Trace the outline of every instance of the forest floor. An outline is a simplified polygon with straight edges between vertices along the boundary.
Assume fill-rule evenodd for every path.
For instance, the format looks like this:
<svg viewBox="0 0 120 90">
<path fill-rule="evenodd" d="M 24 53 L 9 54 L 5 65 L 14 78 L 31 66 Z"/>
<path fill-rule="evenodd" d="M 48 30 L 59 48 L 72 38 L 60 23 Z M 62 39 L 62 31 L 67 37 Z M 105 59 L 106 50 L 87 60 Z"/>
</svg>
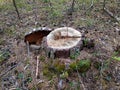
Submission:
<svg viewBox="0 0 120 90">
<path fill-rule="evenodd" d="M 21 19 L 19 20 L 16 13 L 15 9 L 2 10 L 0 7 L 0 65 L 0 90 L 60 90 L 116 90 L 120 90 L 120 22 L 117 22 L 105 12 L 104 12 L 102 8 L 103 4 L 100 2 L 96 2 L 91 9 L 87 10 L 85 5 L 78 7 L 82 9 L 76 9 L 78 4 L 76 4 L 75 11 L 70 16 L 68 11 L 62 10 L 63 12 L 59 14 L 60 11 L 49 12 L 49 9 L 47 12 L 47 8 L 35 7 L 33 5 L 33 9 L 26 11 L 25 8 L 19 9 Z M 37 27 L 45 26 L 53 29 L 61 27 L 66 26 L 72 27 L 81 32 L 85 34 L 84 39 L 87 44 L 80 52 L 80 53 L 75 59 L 71 58 L 65 59 L 61 58 L 57 59 L 46 58 L 44 50 L 37 50 L 33 48 L 30 49 L 30 55 L 27 54 L 27 50 L 26 45 L 24 41 L 24 38 L 26 31 L 30 30 L 35 27 L 35 22 L 38 22 Z M 71 73 L 67 72 L 65 69 L 64 72 L 57 73 L 48 69 L 53 63 L 50 63 L 56 60 L 74 60 L 72 61 L 79 60 L 91 60 L 90 68 L 86 71 L 82 73 L 75 71 Z M 107 8 L 116 16 L 120 18 L 120 6 L 108 4 Z M 37 56 L 39 56 L 39 76 L 37 79 L 35 74 L 36 70 Z M 49 4 L 43 3 L 39 3 L 38 1 L 37 6 L 46 6 Z M 93 40 L 94 45 L 92 48 L 89 44 L 89 40 Z M 32 5 L 30 1 L 26 3 Z M 61 79 L 60 76 L 65 77 Z M 69 2 L 68 5 L 69 7 Z"/>
</svg>

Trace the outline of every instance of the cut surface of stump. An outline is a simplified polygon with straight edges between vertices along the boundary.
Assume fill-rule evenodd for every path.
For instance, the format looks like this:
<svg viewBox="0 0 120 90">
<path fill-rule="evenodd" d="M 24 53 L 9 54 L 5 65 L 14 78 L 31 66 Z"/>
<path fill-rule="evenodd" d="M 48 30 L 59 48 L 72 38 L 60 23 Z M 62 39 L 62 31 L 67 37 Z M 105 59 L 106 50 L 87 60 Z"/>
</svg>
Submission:
<svg viewBox="0 0 120 90">
<path fill-rule="evenodd" d="M 58 28 L 51 32 L 50 32 L 46 38 L 46 43 L 47 47 L 46 45 L 48 55 L 49 57 L 53 56 L 51 57 L 66 58 L 70 57 L 71 54 L 77 52 L 75 51 L 79 51 L 81 49 L 82 45 L 82 34 L 78 31 L 70 27 L 61 27 L 63 28 Z"/>
</svg>

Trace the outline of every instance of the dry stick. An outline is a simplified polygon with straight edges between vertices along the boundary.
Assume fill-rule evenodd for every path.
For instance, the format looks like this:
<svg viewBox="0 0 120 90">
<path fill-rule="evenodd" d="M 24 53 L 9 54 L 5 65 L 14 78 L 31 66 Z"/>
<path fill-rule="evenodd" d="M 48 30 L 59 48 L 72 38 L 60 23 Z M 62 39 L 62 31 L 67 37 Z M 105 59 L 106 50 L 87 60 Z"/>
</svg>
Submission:
<svg viewBox="0 0 120 90">
<path fill-rule="evenodd" d="M 36 72 L 36 78 L 38 77 L 38 73 L 39 69 L 38 71 L 39 67 L 39 56 L 37 56 L 37 61 Z"/>
<path fill-rule="evenodd" d="M 94 1 L 95 0 L 91 0 L 91 4 L 89 8 L 87 8 L 87 10 L 91 9 L 93 7 Z"/>
<path fill-rule="evenodd" d="M 118 18 L 115 16 L 114 16 L 112 12 L 111 12 L 107 9 L 106 8 L 106 0 L 104 0 L 103 5 L 103 9 L 109 16 L 113 18 L 118 22 L 119 22 Z"/>
<path fill-rule="evenodd" d="M 31 65 L 31 75 L 33 79 L 33 85 L 35 88 L 35 90 L 38 90 L 36 83 L 35 75 L 33 74 L 35 74 L 34 71 L 35 68 Z M 33 59 L 32 57 L 31 59 Z"/>
<path fill-rule="evenodd" d="M 20 19 L 20 15 L 16 4 L 15 0 L 13 0 L 13 4 L 17 13 L 19 19 Z"/>
<path fill-rule="evenodd" d="M 30 46 L 28 40 L 26 43 L 27 49 L 27 53 L 29 58 L 30 52 Z"/>
<path fill-rule="evenodd" d="M 87 13 L 88 10 L 92 9 L 94 4 L 94 0 L 91 0 L 91 4 L 86 10 L 83 14 L 83 15 Z"/>
<path fill-rule="evenodd" d="M 100 80 L 101 84 L 100 82 L 101 86 L 100 84 L 100 90 L 103 90 L 103 86 L 102 81 L 103 77 L 102 73 L 103 75 L 103 61 L 101 61 L 101 65 L 100 72 Z"/>
<path fill-rule="evenodd" d="M 114 18 L 118 23 L 119 21 L 119 19 L 115 16 L 114 16 L 112 12 L 111 12 L 107 9 L 104 7 L 104 11 L 111 17 Z"/>
</svg>

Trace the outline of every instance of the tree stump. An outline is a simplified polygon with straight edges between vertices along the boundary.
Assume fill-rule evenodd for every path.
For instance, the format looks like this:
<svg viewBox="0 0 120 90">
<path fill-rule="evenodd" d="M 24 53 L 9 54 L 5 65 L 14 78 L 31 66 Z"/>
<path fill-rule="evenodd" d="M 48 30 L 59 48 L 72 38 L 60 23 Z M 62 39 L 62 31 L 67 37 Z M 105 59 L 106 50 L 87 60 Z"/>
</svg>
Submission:
<svg viewBox="0 0 120 90">
<path fill-rule="evenodd" d="M 27 33 L 26 34 L 24 40 L 27 44 L 27 42 L 30 44 L 40 45 L 42 41 L 43 37 L 47 36 L 52 30 L 52 29 L 45 27 L 41 27 L 34 29 L 31 31 Z"/>
<path fill-rule="evenodd" d="M 78 31 L 72 28 L 68 27 L 61 27 L 63 28 L 58 28 L 54 30 L 47 35 L 48 36 L 44 38 L 43 42 L 43 46 L 45 49 L 45 51 L 48 57 L 51 58 L 68 58 L 72 55 L 74 55 L 79 52 L 80 52 L 81 49 L 83 45 L 82 40 L 82 34 Z"/>
</svg>

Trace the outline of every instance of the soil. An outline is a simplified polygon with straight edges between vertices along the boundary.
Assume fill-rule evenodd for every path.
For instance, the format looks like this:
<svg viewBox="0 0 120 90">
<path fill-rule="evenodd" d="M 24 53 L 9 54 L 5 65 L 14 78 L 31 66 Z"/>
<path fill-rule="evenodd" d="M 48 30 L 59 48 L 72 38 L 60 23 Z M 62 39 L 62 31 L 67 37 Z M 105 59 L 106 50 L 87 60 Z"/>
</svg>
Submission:
<svg viewBox="0 0 120 90">
<path fill-rule="evenodd" d="M 41 49 L 37 49 L 31 48 L 30 49 L 29 55 L 28 56 L 26 45 L 24 41 L 24 39 L 26 31 L 32 29 L 30 28 L 35 28 L 35 16 L 34 11 L 37 9 L 33 9 L 32 11 L 27 12 L 23 12 L 21 8 L 20 13 L 21 20 L 19 20 L 14 10 L 11 10 L 1 11 L 0 16 L 0 55 L 4 52 L 8 53 L 9 55 L 4 56 L 4 62 L 0 63 L 0 90 L 9 90 L 15 88 L 18 90 L 73 90 L 108 90 L 120 90 L 120 61 L 116 60 L 113 59 L 114 56 L 120 57 L 120 23 L 117 22 L 106 13 L 102 10 L 102 6 L 100 1 L 94 5 L 92 9 L 87 11 L 82 9 L 74 11 L 72 15 L 62 15 L 65 17 L 58 18 L 54 18 L 47 21 L 50 18 L 47 18 L 48 12 L 44 12 L 36 15 L 38 19 L 37 22 L 38 22 L 37 26 L 40 27 L 39 23 L 43 26 L 49 27 L 53 29 L 59 27 L 66 26 L 66 22 L 67 22 L 67 26 L 73 27 L 74 28 L 82 33 L 84 33 L 84 43 L 86 43 L 80 52 L 80 54 L 74 59 L 77 60 L 84 60 L 88 59 L 91 60 L 91 66 L 89 70 L 83 73 L 79 73 L 79 75 L 78 76 L 78 72 L 73 72 L 64 79 L 60 79 L 58 74 L 53 73 L 48 75 L 47 77 L 45 74 L 45 67 L 52 66 L 51 63 L 57 60 L 65 61 L 65 63 L 70 63 L 73 59 L 70 58 L 66 59 L 61 58 L 55 59 L 47 58 L 45 54 L 45 50 Z M 38 56 L 40 57 L 39 66 L 39 77 L 35 77 L 37 61 L 36 57 Z M 120 8 L 118 7 L 114 9 L 112 8 L 111 12 L 119 12 L 114 14 L 117 16 L 120 16 Z M 92 21 L 86 19 L 91 18 L 95 21 L 94 22 L 93 24 Z M 88 22 L 83 23 L 79 22 L 84 20 Z M 54 71 L 52 67 L 49 67 L 51 71 Z M 38 8 L 38 12 L 40 12 L 40 9 Z M 41 15 L 44 13 L 44 16 Z"/>
</svg>

